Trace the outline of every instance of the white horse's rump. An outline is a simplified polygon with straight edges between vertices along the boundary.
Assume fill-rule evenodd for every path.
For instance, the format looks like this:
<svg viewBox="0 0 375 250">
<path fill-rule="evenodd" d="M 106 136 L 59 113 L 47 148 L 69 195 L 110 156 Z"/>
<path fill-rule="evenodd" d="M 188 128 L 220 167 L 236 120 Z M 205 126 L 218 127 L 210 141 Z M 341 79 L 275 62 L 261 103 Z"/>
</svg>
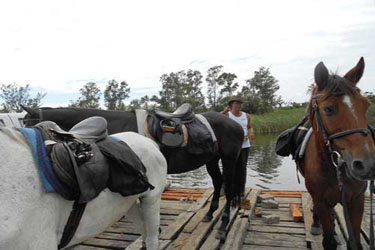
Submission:
<svg viewBox="0 0 375 250">
<path fill-rule="evenodd" d="M 56 249 L 61 237 L 67 220 L 72 209 L 73 202 L 65 200 L 57 194 L 45 193 L 29 147 L 20 132 L 8 128 L 0 128 L 0 249 L 10 249 L 51 250 Z M 147 191 L 139 195 L 123 197 L 106 189 L 95 199 L 89 202 L 76 233 L 69 246 L 78 243 L 96 235 L 120 219 L 135 203 L 138 197 L 140 198 L 141 215 L 144 219 L 144 238 L 148 249 L 158 249 L 159 214 L 161 194 L 165 185 L 167 173 L 167 163 L 154 142 L 136 133 L 128 132 L 114 135 L 127 143 L 140 158 L 147 170 L 146 174 L 150 183 L 156 188 L 151 191 Z"/>
</svg>

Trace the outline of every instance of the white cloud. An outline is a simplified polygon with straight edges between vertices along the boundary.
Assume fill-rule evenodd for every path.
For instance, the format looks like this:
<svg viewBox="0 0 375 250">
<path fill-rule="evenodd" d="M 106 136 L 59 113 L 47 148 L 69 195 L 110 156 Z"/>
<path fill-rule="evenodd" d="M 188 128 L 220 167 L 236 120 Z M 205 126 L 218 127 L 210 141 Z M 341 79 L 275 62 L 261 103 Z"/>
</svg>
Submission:
<svg viewBox="0 0 375 250">
<path fill-rule="evenodd" d="M 279 93 L 286 100 L 304 101 L 307 85 L 311 83 L 313 68 L 322 59 L 331 70 L 339 69 L 342 74 L 355 64 L 360 56 L 364 56 L 369 68 L 373 68 L 374 62 L 375 37 L 367 34 L 374 31 L 375 17 L 375 3 L 371 0 L 351 1 L 347 0 L 325 1 L 276 0 L 254 1 L 213 1 L 171 1 L 123 1 L 119 0 L 103 1 L 28 1 L 9 1 L 0 3 L 0 82 L 5 83 L 15 82 L 45 89 L 49 94 L 68 93 L 77 93 L 86 79 L 94 79 L 98 82 L 105 82 L 110 79 L 126 80 L 132 89 L 141 88 L 158 91 L 160 74 L 192 68 L 199 70 L 203 73 L 211 66 L 221 64 L 226 70 L 237 74 L 240 82 L 252 77 L 253 71 L 262 66 L 270 67 L 272 73 L 279 81 L 281 87 Z M 375 80 L 374 71 L 366 70 L 362 84 L 371 91 L 375 91 L 370 83 Z"/>
</svg>

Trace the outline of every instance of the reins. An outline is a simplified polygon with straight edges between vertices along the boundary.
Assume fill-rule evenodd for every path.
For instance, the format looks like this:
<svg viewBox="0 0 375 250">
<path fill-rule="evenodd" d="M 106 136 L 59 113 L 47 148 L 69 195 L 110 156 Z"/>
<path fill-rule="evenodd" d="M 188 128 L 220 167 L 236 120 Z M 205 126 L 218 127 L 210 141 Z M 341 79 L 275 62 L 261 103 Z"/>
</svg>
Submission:
<svg viewBox="0 0 375 250">
<path fill-rule="evenodd" d="M 339 152 L 334 149 L 334 140 L 348 135 L 356 133 L 360 133 L 366 136 L 371 134 L 371 131 L 367 128 L 357 128 L 343 131 L 335 133 L 329 136 L 323 124 L 319 111 L 318 103 L 317 102 L 317 98 L 322 97 L 328 98 L 329 96 L 319 94 L 312 96 L 313 105 L 312 106 L 313 114 L 316 118 L 318 127 L 318 130 L 322 131 L 324 143 L 327 147 L 331 158 L 332 163 L 335 167 L 337 172 L 337 177 L 339 185 L 339 189 L 341 194 L 341 202 L 343 207 L 345 220 L 348 233 L 349 237 L 348 242 L 352 250 L 356 250 L 358 249 L 357 245 L 355 241 L 353 228 L 350 219 L 350 217 L 345 198 L 344 181 L 345 166 L 345 162 Z M 372 203 L 372 194 L 374 191 L 374 183 L 372 180 L 370 183 L 370 250 L 374 250 L 374 237 L 373 226 Z"/>
</svg>

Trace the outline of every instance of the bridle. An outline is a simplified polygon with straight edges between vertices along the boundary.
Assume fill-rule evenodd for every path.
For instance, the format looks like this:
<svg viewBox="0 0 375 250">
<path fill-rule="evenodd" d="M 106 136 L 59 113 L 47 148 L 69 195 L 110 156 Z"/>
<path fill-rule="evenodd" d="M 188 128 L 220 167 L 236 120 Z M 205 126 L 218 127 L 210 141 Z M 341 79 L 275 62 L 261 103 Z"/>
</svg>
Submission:
<svg viewBox="0 0 375 250">
<path fill-rule="evenodd" d="M 348 242 L 352 250 L 358 250 L 354 237 L 354 233 L 345 199 L 344 184 L 345 162 L 342 157 L 340 153 L 334 149 L 334 140 L 340 138 L 344 137 L 351 134 L 360 133 L 365 136 L 373 134 L 368 128 L 356 128 L 342 131 L 335 133 L 331 135 L 328 135 L 327 131 L 323 124 L 322 119 L 319 112 L 319 108 L 318 104 L 317 99 L 322 97 L 327 98 L 331 96 L 341 96 L 342 93 L 329 94 L 331 95 L 317 94 L 311 97 L 312 103 L 312 120 L 316 118 L 318 129 L 322 131 L 324 143 L 328 148 L 329 153 L 332 163 L 335 167 L 337 172 L 337 177 L 341 194 L 341 202 L 343 207 L 345 220 L 349 237 Z M 374 191 L 374 181 L 370 181 L 370 250 L 374 250 L 374 237 L 373 226 L 372 203 L 372 195 Z"/>
<path fill-rule="evenodd" d="M 317 124 L 318 126 L 318 130 L 321 130 L 323 135 L 324 144 L 328 147 L 329 152 L 331 155 L 333 154 L 341 158 L 341 156 L 338 152 L 334 150 L 334 140 L 352 134 L 356 133 L 360 133 L 366 136 L 371 135 L 371 131 L 367 128 L 356 128 L 342 131 L 335 133 L 331 135 L 328 135 L 327 131 L 323 124 L 322 119 L 320 115 L 317 99 L 322 97 L 327 98 L 331 96 L 336 96 L 340 94 L 332 94 L 328 95 L 318 94 L 313 96 L 312 97 L 312 104 L 313 118 L 316 117 Z M 334 160 L 333 163 L 337 168 L 337 162 L 336 164 Z"/>
</svg>

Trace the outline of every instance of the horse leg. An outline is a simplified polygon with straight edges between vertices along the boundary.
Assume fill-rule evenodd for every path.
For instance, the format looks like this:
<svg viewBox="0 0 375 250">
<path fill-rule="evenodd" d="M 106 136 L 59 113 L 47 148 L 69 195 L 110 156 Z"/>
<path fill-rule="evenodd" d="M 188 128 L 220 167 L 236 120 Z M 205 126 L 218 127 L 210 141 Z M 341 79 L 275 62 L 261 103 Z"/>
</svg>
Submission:
<svg viewBox="0 0 375 250">
<path fill-rule="evenodd" d="M 151 250 L 157 250 L 159 245 L 159 236 L 160 214 L 160 198 L 155 200 L 155 197 L 146 197 L 148 196 L 140 198 L 141 218 L 143 218 L 143 224 L 144 230 L 143 239 L 146 244 L 146 249 Z"/>
<path fill-rule="evenodd" d="M 233 165 L 235 161 L 234 161 L 230 159 L 222 159 L 223 165 L 223 173 L 225 180 L 225 187 L 226 203 L 225 207 L 224 212 L 221 219 L 222 221 L 217 233 L 215 237 L 223 241 L 226 237 L 226 230 L 229 223 L 230 217 L 230 208 L 232 203 L 233 195 L 232 188 L 233 190 L 232 184 L 232 180 L 234 177 L 234 173 L 233 168 L 228 167 Z"/>
<path fill-rule="evenodd" d="M 332 212 L 332 208 L 328 207 L 324 202 L 314 200 L 314 211 L 316 211 L 323 229 L 323 246 L 325 250 L 336 250 L 337 248 L 337 242 L 335 238 L 335 231 L 334 218 L 331 212 Z"/>
<path fill-rule="evenodd" d="M 211 176 L 214 188 L 213 196 L 209 210 L 206 214 L 202 220 L 202 222 L 207 222 L 211 221 L 213 217 L 213 213 L 217 210 L 219 203 L 219 201 L 221 189 L 223 182 L 223 178 L 218 165 L 219 158 L 215 158 L 207 163 L 206 166 L 209 175 Z"/>
<path fill-rule="evenodd" d="M 363 249 L 360 240 L 361 223 L 363 215 L 364 209 L 364 194 L 362 193 L 358 198 L 353 200 L 349 203 L 347 202 L 348 211 L 349 213 L 352 226 L 354 234 L 354 237 L 357 245 L 357 249 L 359 250 Z M 350 250 L 351 248 L 349 244 L 346 245 L 348 245 L 348 249 Z"/>
<path fill-rule="evenodd" d="M 318 215 L 317 214 L 314 210 L 313 208 L 313 222 L 311 228 L 311 234 L 314 235 L 320 235 L 322 232 L 321 226 Z"/>
</svg>

